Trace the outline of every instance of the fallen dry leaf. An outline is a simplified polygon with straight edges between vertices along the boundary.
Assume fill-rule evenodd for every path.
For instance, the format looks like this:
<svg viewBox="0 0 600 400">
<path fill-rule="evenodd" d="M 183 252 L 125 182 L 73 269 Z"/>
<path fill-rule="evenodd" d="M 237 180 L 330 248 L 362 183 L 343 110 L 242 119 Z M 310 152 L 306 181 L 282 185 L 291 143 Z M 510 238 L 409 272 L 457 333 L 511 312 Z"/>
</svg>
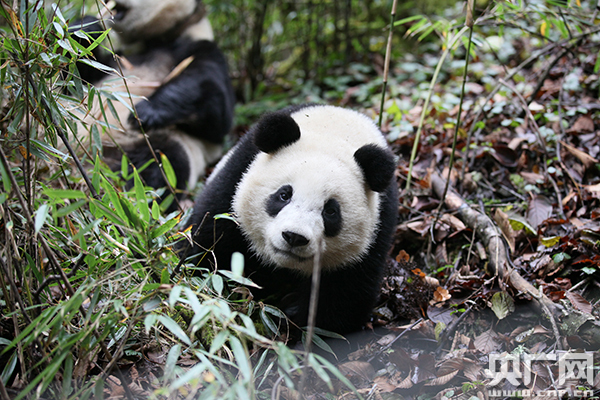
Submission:
<svg viewBox="0 0 600 400">
<path fill-rule="evenodd" d="M 593 307 L 585 298 L 583 298 L 580 294 L 568 291 L 564 293 L 575 309 L 583 312 L 591 315 Z"/>
<path fill-rule="evenodd" d="M 495 222 L 496 222 L 503 234 L 510 248 L 511 254 L 514 254 L 515 250 L 515 240 L 516 234 L 512 228 L 509 220 L 508 215 L 498 208 L 497 207 L 493 217 Z"/>
<path fill-rule="evenodd" d="M 351 376 L 357 376 L 369 381 L 372 380 L 373 376 L 375 375 L 375 371 L 373 367 L 369 362 L 359 361 L 351 361 L 339 365 L 338 368 L 344 375 Z"/>
<path fill-rule="evenodd" d="M 436 303 L 440 303 L 445 301 L 451 298 L 449 291 L 441 287 L 437 287 L 434 293 L 433 294 L 433 301 Z"/>
<path fill-rule="evenodd" d="M 527 217 L 528 221 L 535 230 L 546 220 L 551 217 L 553 208 L 550 200 L 544 196 L 540 195 L 535 195 L 530 201 L 528 206 Z"/>
<path fill-rule="evenodd" d="M 593 167 L 599 161 L 585 152 L 578 149 L 562 141 L 559 142 L 572 154 L 579 159 L 586 169 Z"/>
<path fill-rule="evenodd" d="M 482 352 L 488 354 L 499 349 L 500 349 L 501 345 L 498 334 L 492 329 L 488 329 L 490 330 L 484 332 L 475 338 L 474 343 L 475 347 Z"/>
<path fill-rule="evenodd" d="M 458 374 L 459 370 L 456 370 L 448 374 L 438 377 L 425 384 L 425 386 L 438 386 L 445 385 Z"/>
<path fill-rule="evenodd" d="M 574 134 L 594 132 L 594 124 L 593 119 L 586 115 L 582 115 L 584 116 L 580 116 L 570 128 L 565 131 L 568 133 L 576 133 Z"/>
</svg>

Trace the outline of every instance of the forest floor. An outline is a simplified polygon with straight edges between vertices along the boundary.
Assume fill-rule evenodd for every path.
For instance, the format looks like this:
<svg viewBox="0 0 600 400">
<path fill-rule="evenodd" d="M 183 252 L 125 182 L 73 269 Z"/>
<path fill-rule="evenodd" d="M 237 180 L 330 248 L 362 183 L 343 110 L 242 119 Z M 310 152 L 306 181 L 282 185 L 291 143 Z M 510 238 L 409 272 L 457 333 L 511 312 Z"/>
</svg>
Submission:
<svg viewBox="0 0 600 400">
<path fill-rule="evenodd" d="M 350 379 L 364 398 L 506 398 L 511 397 L 584 398 L 598 395 L 600 380 L 598 369 L 600 341 L 600 166 L 600 108 L 597 66 L 598 48 L 593 35 L 574 43 L 540 43 L 537 47 L 517 37 L 499 47 L 499 53 L 510 46 L 509 54 L 471 60 L 447 195 L 443 191 L 452 152 L 464 62 L 444 63 L 443 75 L 434 88 L 428 109 L 422 112 L 436 59 L 408 57 L 391 68 L 390 97 L 386 102 L 382 129 L 399 158 L 400 220 L 389 266 L 371 328 L 349 344 L 338 360 L 338 368 Z M 351 67 L 346 70 L 347 82 L 330 97 L 340 104 L 361 108 L 375 118 L 379 105 L 365 106 L 372 83 Z M 314 379 L 310 398 L 322 398 L 328 387 Z M 421 119 L 423 123 L 412 171 L 408 165 Z M 284 390 L 281 398 L 295 398 Z M 406 183 L 409 173 L 412 181 L 407 191 Z"/>
</svg>

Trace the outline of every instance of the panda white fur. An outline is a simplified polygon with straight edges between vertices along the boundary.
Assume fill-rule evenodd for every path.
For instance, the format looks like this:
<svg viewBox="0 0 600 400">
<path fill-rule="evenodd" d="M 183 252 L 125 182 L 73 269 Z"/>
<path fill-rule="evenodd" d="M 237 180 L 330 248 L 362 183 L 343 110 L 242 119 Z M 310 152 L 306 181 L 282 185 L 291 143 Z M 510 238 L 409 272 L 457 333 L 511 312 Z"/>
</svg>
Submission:
<svg viewBox="0 0 600 400">
<path fill-rule="evenodd" d="M 164 153 L 172 164 L 177 178 L 177 188 L 182 191 L 194 185 L 204 173 L 206 165 L 215 161 L 222 155 L 222 141 L 233 125 L 234 93 L 230 81 L 226 59 L 213 41 L 213 32 L 200 0 L 116 0 L 112 12 L 113 16 L 104 23 L 89 16 L 71 25 L 71 32 L 82 30 L 97 38 L 107 26 L 119 35 L 112 43 L 118 43 L 118 64 L 114 57 L 97 47 L 93 54 L 97 60 L 122 72 L 125 78 L 107 75 L 102 71 L 80 62 L 77 67 L 82 78 L 111 96 L 128 97 L 127 90 L 131 93 L 139 123 L 130 108 L 115 100 L 111 101 L 119 118 L 115 118 L 105 99 L 101 103 L 97 101 L 92 111 L 85 119 L 86 128 L 79 130 L 85 132 L 93 125 L 108 127 L 108 134 L 103 136 L 105 156 L 114 167 L 120 165 L 121 149 L 125 151 L 133 165 L 139 168 L 153 157 L 141 133 L 140 122 L 155 151 Z M 153 163 L 140 174 L 147 185 L 157 188 L 166 185 L 157 164 Z M 85 35 L 77 34 L 78 40 L 84 45 L 88 42 Z M 79 136 L 85 138 L 85 133 L 79 132 Z"/>
<path fill-rule="evenodd" d="M 245 255 L 245 274 L 263 289 L 253 291 L 255 296 L 280 307 L 293 323 L 301 327 L 307 324 L 311 276 L 315 254 L 320 251 L 322 273 L 316 326 L 341 333 L 358 330 L 366 321 L 375 303 L 397 219 L 397 186 L 394 178 L 395 162 L 383 136 L 370 119 L 354 111 L 326 105 L 302 105 L 265 115 L 219 163 L 196 201 L 190 222 L 194 248 L 181 249 L 182 257 L 197 256 L 201 265 L 228 269 L 233 251 Z M 216 214 L 233 213 L 239 224 L 226 219 L 212 219 Z M 213 254 L 206 254 L 205 249 L 211 249 Z"/>
</svg>

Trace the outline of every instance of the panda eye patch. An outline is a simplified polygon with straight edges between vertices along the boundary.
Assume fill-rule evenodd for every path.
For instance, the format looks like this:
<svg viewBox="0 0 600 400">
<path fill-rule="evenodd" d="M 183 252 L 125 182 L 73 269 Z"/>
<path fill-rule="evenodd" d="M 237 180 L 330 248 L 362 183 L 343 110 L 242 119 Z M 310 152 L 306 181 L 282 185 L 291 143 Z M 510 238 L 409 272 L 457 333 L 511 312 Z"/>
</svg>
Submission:
<svg viewBox="0 0 600 400">
<path fill-rule="evenodd" d="M 335 236 L 341 231 L 342 225 L 342 218 L 340 205 L 338 201 L 332 198 L 328 200 L 325 204 L 321 215 L 323 219 L 324 223 L 325 236 L 331 237 Z"/>
<path fill-rule="evenodd" d="M 289 185 L 284 185 L 275 192 L 269 196 L 267 200 L 265 209 L 269 216 L 274 217 L 290 202 L 293 194 L 293 188 Z"/>
<path fill-rule="evenodd" d="M 291 198 L 291 194 L 290 191 L 286 191 L 288 190 L 284 191 L 280 191 L 279 193 L 279 197 L 281 201 L 287 201 Z"/>
</svg>

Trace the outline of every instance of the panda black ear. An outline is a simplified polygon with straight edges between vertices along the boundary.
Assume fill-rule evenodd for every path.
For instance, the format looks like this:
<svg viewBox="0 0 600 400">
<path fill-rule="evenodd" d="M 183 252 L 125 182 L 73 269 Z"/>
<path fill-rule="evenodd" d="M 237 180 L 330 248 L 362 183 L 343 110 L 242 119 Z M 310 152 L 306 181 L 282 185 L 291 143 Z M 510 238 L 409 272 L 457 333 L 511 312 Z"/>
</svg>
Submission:
<svg viewBox="0 0 600 400">
<path fill-rule="evenodd" d="M 368 185 L 373 191 L 380 192 L 384 191 L 388 186 L 390 182 L 393 178 L 396 166 L 393 156 L 391 152 L 378 146 L 373 144 L 369 144 L 358 149 L 354 154 L 354 158 L 362 170 L 366 181 Z"/>
<path fill-rule="evenodd" d="M 270 113 L 262 117 L 256 125 L 254 133 L 254 142 L 259 149 L 266 153 L 272 153 L 295 142 L 300 139 L 300 129 L 296 122 L 289 114 L 279 113 Z"/>
</svg>

